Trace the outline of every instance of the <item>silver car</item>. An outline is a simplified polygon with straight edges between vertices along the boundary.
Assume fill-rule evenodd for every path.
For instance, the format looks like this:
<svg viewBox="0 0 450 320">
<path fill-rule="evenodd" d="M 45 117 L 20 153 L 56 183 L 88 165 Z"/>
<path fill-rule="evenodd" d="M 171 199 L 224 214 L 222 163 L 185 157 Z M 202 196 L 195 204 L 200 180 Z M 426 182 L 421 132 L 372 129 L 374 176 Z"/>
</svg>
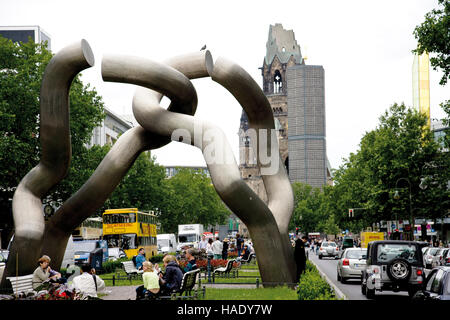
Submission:
<svg viewBox="0 0 450 320">
<path fill-rule="evenodd" d="M 424 264 L 425 264 L 426 269 L 431 269 L 437 266 L 439 266 L 439 256 L 437 256 L 437 252 L 438 253 L 440 249 L 436 247 L 428 247 L 423 253 Z"/>
<path fill-rule="evenodd" d="M 347 248 L 343 253 L 337 265 L 337 280 L 343 283 L 348 279 L 353 278 L 361 279 L 362 272 L 366 266 L 366 262 L 367 248 Z"/>
<path fill-rule="evenodd" d="M 323 241 L 319 249 L 318 254 L 319 259 L 321 259 L 324 257 L 328 257 L 339 258 L 339 249 L 335 242 Z"/>
<path fill-rule="evenodd" d="M 439 264 L 440 266 L 444 266 L 445 264 L 446 257 L 448 257 L 448 252 L 450 249 L 448 248 L 440 248 L 436 255 L 438 258 Z"/>
</svg>

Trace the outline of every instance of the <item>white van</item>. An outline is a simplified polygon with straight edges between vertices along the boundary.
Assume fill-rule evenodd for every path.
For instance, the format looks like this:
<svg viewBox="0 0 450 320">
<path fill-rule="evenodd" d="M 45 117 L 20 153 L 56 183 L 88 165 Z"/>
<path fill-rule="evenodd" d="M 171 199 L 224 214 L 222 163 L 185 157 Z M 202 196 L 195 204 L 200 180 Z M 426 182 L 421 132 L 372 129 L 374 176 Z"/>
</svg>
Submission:
<svg viewBox="0 0 450 320">
<path fill-rule="evenodd" d="M 75 265 L 74 254 L 75 256 L 75 248 L 72 236 L 71 235 L 68 241 L 62 262 L 60 268 L 67 268 L 71 265 Z"/>
<path fill-rule="evenodd" d="M 158 234 L 157 237 L 158 254 L 163 254 L 167 253 L 176 252 L 177 247 L 177 243 L 175 234 Z"/>
</svg>

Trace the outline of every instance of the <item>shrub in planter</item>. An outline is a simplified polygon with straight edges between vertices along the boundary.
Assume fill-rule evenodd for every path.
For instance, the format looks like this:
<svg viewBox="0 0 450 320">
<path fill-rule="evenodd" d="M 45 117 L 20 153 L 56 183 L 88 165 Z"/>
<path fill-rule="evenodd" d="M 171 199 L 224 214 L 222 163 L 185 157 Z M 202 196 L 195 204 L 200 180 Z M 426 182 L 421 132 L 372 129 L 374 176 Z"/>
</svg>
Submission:
<svg viewBox="0 0 450 320">
<path fill-rule="evenodd" d="M 314 265 L 308 261 L 307 262 L 305 273 L 301 275 L 297 291 L 299 300 L 335 300 L 337 299 L 332 289 L 325 279 L 321 277 Z"/>
</svg>

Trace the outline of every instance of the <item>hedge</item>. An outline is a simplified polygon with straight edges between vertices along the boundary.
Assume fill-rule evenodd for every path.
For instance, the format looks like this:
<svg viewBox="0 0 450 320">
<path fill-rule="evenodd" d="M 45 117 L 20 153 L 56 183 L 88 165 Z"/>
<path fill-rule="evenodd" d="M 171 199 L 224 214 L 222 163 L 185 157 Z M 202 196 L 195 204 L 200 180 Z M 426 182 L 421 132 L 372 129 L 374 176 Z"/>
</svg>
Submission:
<svg viewBox="0 0 450 320">
<path fill-rule="evenodd" d="M 308 260 L 307 261 L 305 272 L 301 276 L 298 285 L 298 289 L 297 291 L 299 300 L 338 300 L 333 290 L 325 279 L 323 279 L 314 265 Z"/>
</svg>

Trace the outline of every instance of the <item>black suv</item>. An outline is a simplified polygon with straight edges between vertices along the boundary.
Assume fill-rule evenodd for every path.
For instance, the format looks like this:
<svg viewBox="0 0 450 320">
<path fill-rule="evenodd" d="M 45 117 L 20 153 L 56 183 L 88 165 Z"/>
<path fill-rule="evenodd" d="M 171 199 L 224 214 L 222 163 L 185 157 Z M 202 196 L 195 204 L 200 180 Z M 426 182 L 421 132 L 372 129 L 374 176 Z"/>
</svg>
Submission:
<svg viewBox="0 0 450 320">
<path fill-rule="evenodd" d="M 390 290 L 395 292 L 402 291 L 407 291 L 411 298 L 417 291 L 421 289 L 424 278 L 424 268 L 421 247 L 420 243 L 413 241 L 405 241 L 387 240 L 385 241 L 373 241 L 368 244 L 366 262 L 366 266 L 362 274 L 361 291 L 370 299 L 374 299 L 376 291 Z"/>
</svg>

